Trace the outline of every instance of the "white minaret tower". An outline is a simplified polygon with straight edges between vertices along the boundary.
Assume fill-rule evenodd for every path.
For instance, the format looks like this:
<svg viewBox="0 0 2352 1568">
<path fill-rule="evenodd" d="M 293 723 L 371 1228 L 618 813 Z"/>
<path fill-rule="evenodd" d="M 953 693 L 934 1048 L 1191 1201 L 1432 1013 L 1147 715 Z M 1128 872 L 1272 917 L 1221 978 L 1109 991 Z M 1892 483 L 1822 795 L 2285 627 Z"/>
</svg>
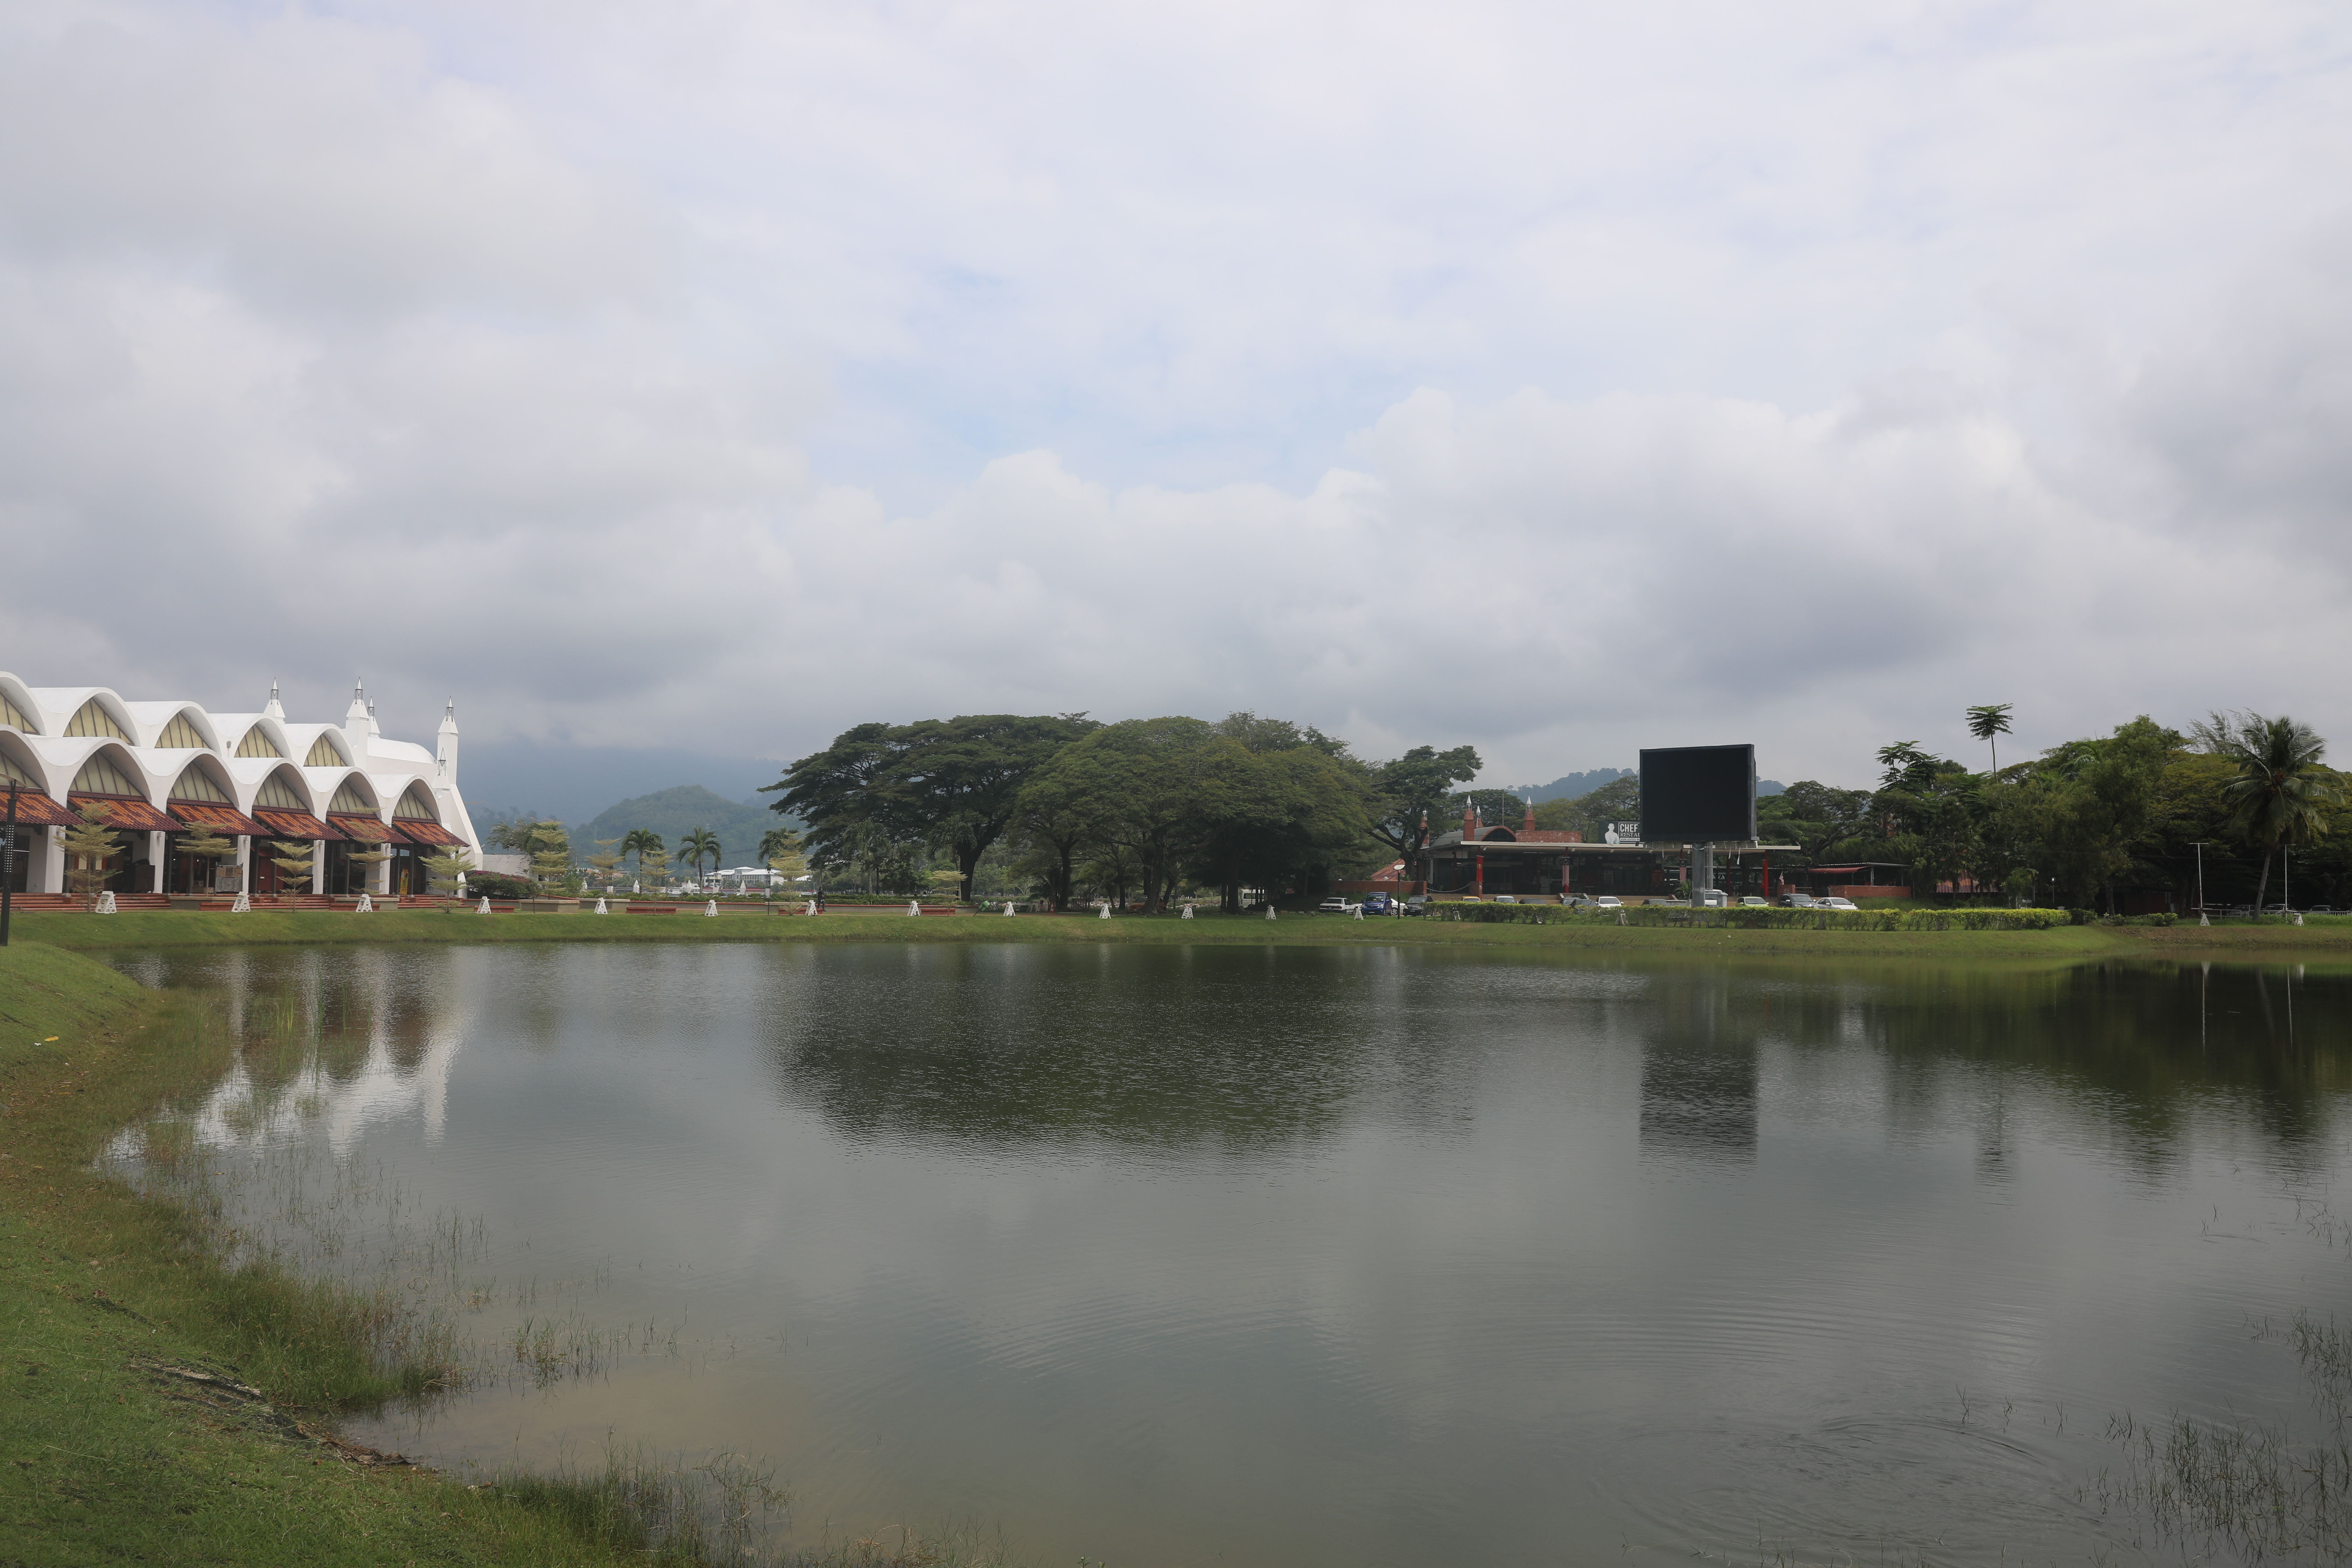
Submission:
<svg viewBox="0 0 2352 1568">
<path fill-rule="evenodd" d="M 362 735 L 367 733 L 368 722 L 368 710 L 363 689 L 363 683 L 355 682 L 353 700 L 347 710 L 343 726 L 347 735 Z"/>
<path fill-rule="evenodd" d="M 282 721 L 285 716 L 279 696 L 278 682 L 272 680 L 269 698 L 263 710 L 264 714 Z"/>
<path fill-rule="evenodd" d="M 445 709 L 445 716 L 438 729 L 436 745 L 436 779 L 441 787 L 455 790 L 458 758 L 459 732 L 454 715 L 454 698 L 450 698 Z"/>
</svg>

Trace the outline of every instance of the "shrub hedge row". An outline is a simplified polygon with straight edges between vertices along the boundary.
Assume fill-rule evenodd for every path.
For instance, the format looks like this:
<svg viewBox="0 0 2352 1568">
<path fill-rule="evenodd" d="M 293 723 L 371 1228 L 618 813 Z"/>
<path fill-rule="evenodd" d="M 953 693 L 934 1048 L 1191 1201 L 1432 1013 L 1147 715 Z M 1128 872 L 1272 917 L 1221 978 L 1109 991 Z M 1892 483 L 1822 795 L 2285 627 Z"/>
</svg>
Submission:
<svg viewBox="0 0 2352 1568">
<path fill-rule="evenodd" d="M 1579 924 L 1658 927 L 1705 925 L 1738 929 L 1788 929 L 1883 931 L 1915 931 L 1956 930 L 2033 931 L 2082 923 L 2087 912 L 2046 909 L 1958 908 L 1838 912 L 1796 909 L 1729 908 L 1708 910 L 1641 905 L 1613 911 L 1538 905 L 1456 904 L 1431 905 L 1431 914 L 1438 920 L 1475 923 Z M 2134 923 L 2170 923 L 2171 916 L 2143 917 Z"/>
</svg>

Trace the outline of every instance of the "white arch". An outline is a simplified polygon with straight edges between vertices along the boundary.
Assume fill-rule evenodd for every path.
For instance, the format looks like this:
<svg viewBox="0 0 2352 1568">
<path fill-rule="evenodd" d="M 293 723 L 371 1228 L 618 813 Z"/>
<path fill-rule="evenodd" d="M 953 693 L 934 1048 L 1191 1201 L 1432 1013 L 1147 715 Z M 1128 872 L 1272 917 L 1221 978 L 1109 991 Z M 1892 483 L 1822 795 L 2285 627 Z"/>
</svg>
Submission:
<svg viewBox="0 0 2352 1568">
<path fill-rule="evenodd" d="M 131 744 L 110 739 L 79 738 L 62 743 L 79 749 L 79 754 L 66 776 L 68 791 L 76 778 L 92 758 L 108 753 L 114 769 L 133 785 L 133 794 L 150 805 L 160 807 L 171 779 L 159 779 Z M 165 755 L 189 755 L 184 752 Z"/>
<path fill-rule="evenodd" d="M 189 770 L 199 771 L 219 788 L 226 801 L 233 805 L 238 794 L 236 781 L 229 774 L 222 758 L 215 752 L 190 751 L 164 754 L 185 756 L 189 761 L 163 786 L 166 803 L 174 797 L 171 792 Z"/>
<path fill-rule="evenodd" d="M 64 732 L 83 706 L 95 700 L 131 741 L 131 744 L 138 744 L 141 727 L 120 695 L 110 689 L 93 687 L 74 689 L 28 689 L 40 709 L 39 716 L 44 735 L 64 740 L 89 740 L 101 737 L 69 737 Z"/>
<path fill-rule="evenodd" d="M 0 729 L 0 752 L 5 752 L 16 767 L 29 776 L 34 785 L 56 802 L 62 804 L 66 796 L 65 780 L 71 778 L 69 773 L 60 779 L 54 765 L 41 756 L 32 744 L 16 731 Z"/>
<path fill-rule="evenodd" d="M 30 727 L 28 733 L 47 733 L 39 702 L 36 700 L 30 688 L 19 678 L 9 672 L 0 670 L 0 696 L 5 696 L 23 715 Z"/>
<path fill-rule="evenodd" d="M 164 733 L 176 719 L 186 716 L 205 749 L 218 750 L 218 735 L 209 715 L 198 704 L 184 701 L 127 703 L 123 705 L 134 721 L 132 730 L 134 743 L 144 749 L 158 748 Z"/>
<path fill-rule="evenodd" d="M 345 784 L 356 781 L 362 795 L 367 797 L 369 813 L 381 818 L 383 809 L 382 796 L 370 776 L 357 768 L 336 770 L 332 784 L 319 790 L 320 797 L 328 803 L 327 809 L 334 810 L 333 800 Z M 326 773 L 331 771 L 324 768 L 305 770 L 306 773 L 316 774 Z"/>
</svg>

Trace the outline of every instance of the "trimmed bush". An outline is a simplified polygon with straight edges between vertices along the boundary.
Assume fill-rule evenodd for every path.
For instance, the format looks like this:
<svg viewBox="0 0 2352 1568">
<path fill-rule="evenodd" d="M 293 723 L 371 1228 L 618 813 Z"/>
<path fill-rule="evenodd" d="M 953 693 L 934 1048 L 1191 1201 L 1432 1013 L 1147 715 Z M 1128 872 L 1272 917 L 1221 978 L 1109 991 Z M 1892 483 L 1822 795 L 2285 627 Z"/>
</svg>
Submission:
<svg viewBox="0 0 2352 1568">
<path fill-rule="evenodd" d="M 536 886 L 530 879 L 486 872 L 473 871 L 467 874 L 467 898 L 488 897 L 496 900 L 530 899 L 540 896 Z"/>
</svg>

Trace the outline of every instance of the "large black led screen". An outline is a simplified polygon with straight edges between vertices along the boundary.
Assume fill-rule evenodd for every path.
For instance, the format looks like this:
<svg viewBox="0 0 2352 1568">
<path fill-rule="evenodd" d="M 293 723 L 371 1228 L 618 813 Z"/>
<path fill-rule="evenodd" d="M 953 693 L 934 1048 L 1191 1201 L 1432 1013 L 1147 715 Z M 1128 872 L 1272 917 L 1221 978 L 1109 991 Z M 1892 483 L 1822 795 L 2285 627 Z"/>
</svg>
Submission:
<svg viewBox="0 0 2352 1568">
<path fill-rule="evenodd" d="M 1648 843 L 1703 843 L 1753 840 L 1756 837 L 1756 771 L 1753 744 L 1715 746 L 1644 749 L 1640 752 L 1641 835 Z"/>
</svg>

